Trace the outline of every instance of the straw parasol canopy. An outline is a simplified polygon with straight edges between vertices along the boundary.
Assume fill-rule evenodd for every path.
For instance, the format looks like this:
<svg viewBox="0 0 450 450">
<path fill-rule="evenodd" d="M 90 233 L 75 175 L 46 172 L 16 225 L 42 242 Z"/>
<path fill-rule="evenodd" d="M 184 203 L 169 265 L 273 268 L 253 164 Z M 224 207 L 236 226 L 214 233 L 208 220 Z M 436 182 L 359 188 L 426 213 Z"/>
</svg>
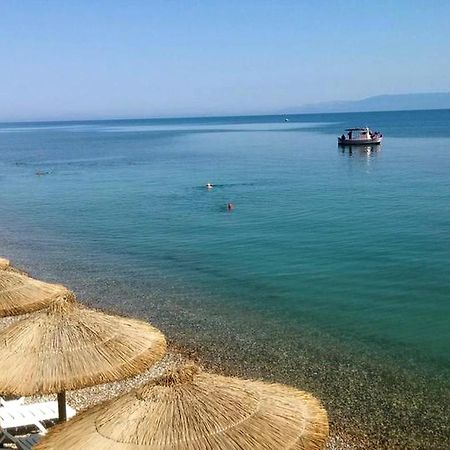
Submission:
<svg viewBox="0 0 450 450">
<path fill-rule="evenodd" d="M 195 366 L 188 365 L 174 370 L 125 395 L 94 407 L 76 416 L 68 422 L 54 427 L 35 448 L 39 450 L 62 449 L 68 450 L 90 448 L 98 450 L 137 450 L 141 449 L 164 450 L 211 450 L 215 449 L 244 450 L 265 449 L 316 450 L 324 448 L 328 434 L 328 424 L 326 412 L 312 395 L 287 386 L 215 375 L 201 371 Z"/>
<path fill-rule="evenodd" d="M 32 278 L 12 267 L 7 259 L 0 259 L 0 317 L 24 314 L 32 312 L 43 308 L 49 305 L 57 296 L 66 295 L 69 291 L 64 286 L 57 284 L 52 284 L 37 280 Z"/>
<path fill-rule="evenodd" d="M 0 270 L 6 270 L 10 265 L 10 261 L 8 259 L 2 258 L 0 256 Z"/>
<path fill-rule="evenodd" d="M 26 318 L 11 325 L 0 332 L 0 353 L 2 357 L 2 366 L 8 369 L 0 371 L 0 394 L 28 396 L 38 394 L 62 393 L 66 391 L 119 380 L 139 374 L 163 357 L 166 349 L 166 342 L 162 333 L 148 323 L 138 320 L 104 313 L 84 306 L 76 301 L 73 293 L 69 292 L 65 295 L 57 298 L 47 309 L 36 312 Z M 60 418 L 64 419 L 65 410 L 60 409 Z M 60 403 L 66 402 L 63 394 L 59 398 Z"/>
<path fill-rule="evenodd" d="M 27 273 L 22 270 L 15 267 L 11 265 L 9 260 L 4 258 L 1 258 L 0 256 L 0 271 L 3 270 L 10 271 L 22 274 L 23 275 L 28 275 Z"/>
</svg>

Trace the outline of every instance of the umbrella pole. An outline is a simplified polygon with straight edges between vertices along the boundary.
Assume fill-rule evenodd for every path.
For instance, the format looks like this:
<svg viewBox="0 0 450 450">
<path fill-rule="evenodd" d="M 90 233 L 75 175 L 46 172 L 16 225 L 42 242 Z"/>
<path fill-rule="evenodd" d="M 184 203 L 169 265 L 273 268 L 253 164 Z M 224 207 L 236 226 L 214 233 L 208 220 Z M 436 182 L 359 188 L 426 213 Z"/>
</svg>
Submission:
<svg viewBox="0 0 450 450">
<path fill-rule="evenodd" d="M 63 391 L 57 394 L 58 407 L 58 410 L 59 422 L 64 422 L 67 420 L 66 407 L 66 393 L 67 392 Z"/>
</svg>

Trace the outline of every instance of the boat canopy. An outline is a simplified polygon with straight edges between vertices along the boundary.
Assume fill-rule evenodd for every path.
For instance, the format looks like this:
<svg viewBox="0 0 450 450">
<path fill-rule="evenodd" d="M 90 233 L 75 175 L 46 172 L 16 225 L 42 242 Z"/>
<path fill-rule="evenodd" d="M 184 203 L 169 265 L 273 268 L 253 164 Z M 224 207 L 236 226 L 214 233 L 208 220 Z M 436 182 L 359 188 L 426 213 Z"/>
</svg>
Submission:
<svg viewBox="0 0 450 450">
<path fill-rule="evenodd" d="M 365 128 L 350 128 L 344 130 L 346 131 L 364 131 L 368 130 L 368 127 L 363 127 Z"/>
</svg>

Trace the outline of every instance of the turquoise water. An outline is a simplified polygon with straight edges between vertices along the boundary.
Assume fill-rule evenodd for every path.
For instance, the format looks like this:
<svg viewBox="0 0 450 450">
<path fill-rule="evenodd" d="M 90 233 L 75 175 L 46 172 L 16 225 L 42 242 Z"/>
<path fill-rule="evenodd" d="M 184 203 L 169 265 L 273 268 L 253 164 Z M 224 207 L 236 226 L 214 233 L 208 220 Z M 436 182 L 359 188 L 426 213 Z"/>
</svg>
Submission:
<svg viewBox="0 0 450 450">
<path fill-rule="evenodd" d="M 35 275 L 65 282 L 90 303 L 147 317 L 166 331 L 174 342 L 195 350 L 214 364 L 232 372 L 290 382 L 312 390 L 326 403 L 333 421 L 386 447 L 411 438 L 410 444 L 444 446 L 449 381 L 450 204 L 450 110 L 289 116 L 287 124 L 280 116 L 13 124 L 0 124 L 0 253 L 29 269 Z M 386 139 L 380 149 L 338 149 L 335 139 L 347 126 L 367 125 L 382 131 Z M 217 185 L 210 192 L 204 188 L 206 181 Z M 232 212 L 226 211 L 226 202 L 235 204 Z"/>
</svg>

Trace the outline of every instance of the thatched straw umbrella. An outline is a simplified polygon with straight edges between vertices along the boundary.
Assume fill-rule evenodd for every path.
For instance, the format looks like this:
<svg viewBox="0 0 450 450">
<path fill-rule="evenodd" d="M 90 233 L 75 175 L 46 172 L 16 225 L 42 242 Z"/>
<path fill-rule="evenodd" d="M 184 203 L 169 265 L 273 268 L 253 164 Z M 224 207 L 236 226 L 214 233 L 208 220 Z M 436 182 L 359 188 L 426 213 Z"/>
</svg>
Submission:
<svg viewBox="0 0 450 450">
<path fill-rule="evenodd" d="M 10 261 L 8 259 L 2 258 L 0 256 L 0 270 L 4 270 L 7 269 L 10 265 Z"/>
<path fill-rule="evenodd" d="M 22 270 L 15 267 L 11 265 L 9 260 L 4 258 L 1 258 L 0 256 L 0 271 L 3 270 L 11 271 L 14 272 L 19 273 L 24 275 L 28 275 L 27 273 Z"/>
<path fill-rule="evenodd" d="M 43 450 L 57 449 L 136 450 L 140 449 L 167 450 L 211 450 L 216 449 L 245 450 L 264 449 L 317 450 L 324 447 L 328 434 L 327 414 L 316 399 L 309 394 L 287 386 L 215 375 L 203 372 L 194 366 L 186 366 L 175 370 L 129 393 L 85 411 L 66 423 L 54 427 L 35 449 Z"/>
<path fill-rule="evenodd" d="M 43 308 L 47 306 L 57 297 L 68 293 L 67 287 L 57 284 L 52 284 L 37 280 L 30 277 L 11 267 L 8 260 L 0 259 L 0 317 L 24 314 L 32 312 Z"/>
<path fill-rule="evenodd" d="M 11 325 L 0 332 L 0 352 L 3 368 L 0 372 L 0 393 L 4 394 L 25 396 L 58 393 L 59 412 L 60 420 L 65 420 L 65 391 L 119 380 L 139 374 L 163 357 L 166 349 L 165 337 L 155 328 L 143 321 L 109 314 L 85 307 L 77 302 L 71 292 L 66 296 L 57 298 L 48 308 L 34 313 L 26 318 Z"/>
</svg>

